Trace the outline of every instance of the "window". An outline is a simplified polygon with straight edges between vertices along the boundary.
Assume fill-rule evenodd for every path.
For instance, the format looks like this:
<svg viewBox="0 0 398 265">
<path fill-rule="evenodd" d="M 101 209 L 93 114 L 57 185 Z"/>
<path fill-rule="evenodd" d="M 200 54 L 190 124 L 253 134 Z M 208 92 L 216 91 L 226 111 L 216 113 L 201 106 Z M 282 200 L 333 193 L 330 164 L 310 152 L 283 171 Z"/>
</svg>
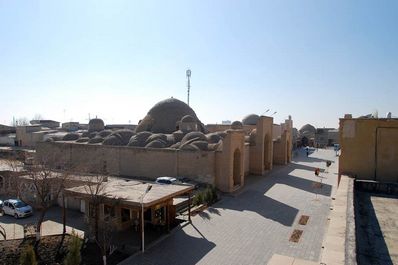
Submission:
<svg viewBox="0 0 398 265">
<path fill-rule="evenodd" d="M 108 205 L 104 205 L 104 215 L 106 216 L 115 217 L 115 207 Z"/>
<path fill-rule="evenodd" d="M 130 220 L 130 209 L 124 208 L 122 208 L 121 211 L 121 216 L 122 222 L 126 222 Z"/>
</svg>

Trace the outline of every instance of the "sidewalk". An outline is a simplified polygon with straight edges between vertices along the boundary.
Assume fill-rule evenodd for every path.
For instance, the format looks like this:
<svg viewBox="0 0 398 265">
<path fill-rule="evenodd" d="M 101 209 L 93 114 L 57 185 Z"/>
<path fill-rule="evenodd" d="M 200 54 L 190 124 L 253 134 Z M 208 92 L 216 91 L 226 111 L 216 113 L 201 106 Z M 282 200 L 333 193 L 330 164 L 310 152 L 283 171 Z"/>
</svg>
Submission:
<svg viewBox="0 0 398 265">
<path fill-rule="evenodd" d="M 266 176 L 249 176 L 242 191 L 233 196 L 226 196 L 212 207 L 192 218 L 192 225 L 188 225 L 177 231 L 158 244 L 146 250 L 145 254 L 138 254 L 127 259 L 119 264 L 267 264 L 273 255 L 277 254 L 306 260 L 319 262 L 326 225 L 330 210 L 331 196 L 337 183 L 337 163 L 332 163 L 328 173 L 323 172 L 326 167 L 326 160 L 337 161 L 333 150 L 320 149 L 306 157 L 305 152 L 301 151 L 290 165 L 277 167 Z M 301 230 L 302 234 L 297 243 L 288 241 L 294 229 Z M 309 216 L 308 222 L 305 226 L 297 223 L 302 215 Z M 314 171 L 317 167 L 321 168 L 321 178 L 315 176 Z M 322 188 L 317 184 L 322 179 Z"/>
</svg>

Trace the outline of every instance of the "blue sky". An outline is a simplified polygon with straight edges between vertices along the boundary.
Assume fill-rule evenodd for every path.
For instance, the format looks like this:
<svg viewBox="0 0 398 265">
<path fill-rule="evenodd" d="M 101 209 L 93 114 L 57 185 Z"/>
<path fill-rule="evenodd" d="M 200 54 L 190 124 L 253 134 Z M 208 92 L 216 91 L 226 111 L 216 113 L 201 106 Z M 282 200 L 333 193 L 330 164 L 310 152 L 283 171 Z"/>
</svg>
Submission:
<svg viewBox="0 0 398 265">
<path fill-rule="evenodd" d="M 239 120 L 248 113 L 262 114 L 268 109 L 275 114 L 275 123 L 281 122 L 291 114 L 297 128 L 307 123 L 320 127 L 338 127 L 338 118 L 349 112 L 356 116 L 378 111 L 382 117 L 388 110 L 398 117 L 398 1 L 318 1 L 138 1 L 18 1 L 0 0 L 0 84 L 1 100 L 0 123 L 9 124 L 14 116 L 32 118 L 37 113 L 48 119 L 87 122 L 88 115 L 101 117 L 108 123 L 137 123 L 156 102 L 172 96 L 186 101 L 186 85 L 185 70 L 189 67 L 192 71 L 191 105 L 203 123 L 219 123 L 223 120 Z"/>
</svg>

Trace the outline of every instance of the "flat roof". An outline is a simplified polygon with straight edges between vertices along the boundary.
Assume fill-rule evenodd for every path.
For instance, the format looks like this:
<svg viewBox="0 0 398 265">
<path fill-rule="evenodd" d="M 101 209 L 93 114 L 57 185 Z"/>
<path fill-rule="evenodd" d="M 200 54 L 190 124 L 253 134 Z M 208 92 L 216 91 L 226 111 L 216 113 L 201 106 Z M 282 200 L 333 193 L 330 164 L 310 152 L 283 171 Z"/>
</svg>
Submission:
<svg viewBox="0 0 398 265">
<path fill-rule="evenodd" d="M 17 171 L 23 171 L 23 163 L 17 160 L 1 159 L 0 160 L 0 171 L 13 171 L 14 169 Z M 13 163 L 13 165 L 10 164 Z M 14 166 L 15 168 L 12 167 Z"/>
<path fill-rule="evenodd" d="M 106 198 L 113 199 L 119 199 L 125 204 L 135 206 L 141 206 L 141 197 L 145 192 L 149 184 L 152 186 L 151 190 L 145 195 L 143 203 L 144 207 L 148 207 L 188 192 L 194 189 L 194 186 L 190 185 L 176 185 L 178 184 L 163 185 L 155 183 L 146 183 L 141 181 L 122 179 L 113 180 L 108 181 L 105 185 L 104 192 Z M 84 186 L 77 187 L 66 189 L 68 193 L 78 194 L 84 197 L 91 196 Z"/>
</svg>

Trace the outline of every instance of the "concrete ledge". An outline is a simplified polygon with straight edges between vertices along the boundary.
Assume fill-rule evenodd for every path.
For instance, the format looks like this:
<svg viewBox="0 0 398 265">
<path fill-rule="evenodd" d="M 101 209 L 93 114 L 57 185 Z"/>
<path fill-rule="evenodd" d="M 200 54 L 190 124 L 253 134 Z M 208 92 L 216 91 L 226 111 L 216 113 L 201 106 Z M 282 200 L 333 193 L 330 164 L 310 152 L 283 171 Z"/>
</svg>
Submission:
<svg viewBox="0 0 398 265">
<path fill-rule="evenodd" d="M 322 255 L 321 260 L 321 264 L 331 265 L 332 264 L 340 265 L 347 264 L 356 264 L 355 249 L 355 231 L 354 204 L 353 198 L 354 188 L 354 180 L 346 176 L 341 176 L 340 183 L 337 190 L 333 206 L 331 208 L 329 219 L 330 219 L 327 233 L 324 238 Z"/>
</svg>

